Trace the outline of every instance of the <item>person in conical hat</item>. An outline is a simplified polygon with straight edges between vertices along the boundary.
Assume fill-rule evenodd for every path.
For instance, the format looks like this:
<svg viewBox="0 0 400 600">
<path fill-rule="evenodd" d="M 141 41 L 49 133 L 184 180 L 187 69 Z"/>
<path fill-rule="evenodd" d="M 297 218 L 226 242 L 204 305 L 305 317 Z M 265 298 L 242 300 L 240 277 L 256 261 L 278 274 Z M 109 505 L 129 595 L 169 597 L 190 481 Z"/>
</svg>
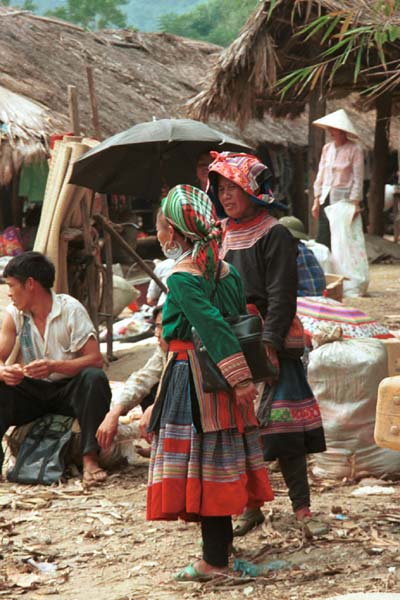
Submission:
<svg viewBox="0 0 400 600">
<path fill-rule="evenodd" d="M 313 122 L 314 126 L 322 127 L 328 131 L 332 140 L 324 145 L 314 186 L 314 200 L 312 208 L 312 216 L 319 220 L 317 242 L 322 243 L 332 250 L 333 259 L 342 274 L 346 274 L 351 279 L 355 273 L 352 263 L 352 256 L 363 256 L 363 264 L 354 266 L 357 272 L 355 289 L 365 288 L 365 274 L 368 270 L 365 266 L 365 244 L 362 233 L 362 223 L 360 215 L 360 205 L 363 193 L 364 165 L 364 159 L 362 147 L 358 142 L 358 136 L 357 131 L 345 110 L 339 109 Z M 344 248 L 343 239 L 355 240 L 356 236 L 359 244 L 349 252 L 349 248 Z M 346 253 L 348 273 L 343 273 L 343 253 Z M 354 284 L 348 284 L 351 289 Z M 341 231 L 345 226 L 346 230 Z"/>
</svg>

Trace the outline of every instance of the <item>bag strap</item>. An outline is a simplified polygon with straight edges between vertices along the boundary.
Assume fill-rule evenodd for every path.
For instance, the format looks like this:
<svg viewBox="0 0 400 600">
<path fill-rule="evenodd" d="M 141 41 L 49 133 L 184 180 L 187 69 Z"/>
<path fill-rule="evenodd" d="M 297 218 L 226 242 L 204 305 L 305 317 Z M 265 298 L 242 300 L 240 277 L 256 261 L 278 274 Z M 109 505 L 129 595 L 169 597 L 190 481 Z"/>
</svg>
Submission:
<svg viewBox="0 0 400 600">
<path fill-rule="evenodd" d="M 215 302 L 214 301 L 217 289 L 218 283 L 219 283 L 222 269 L 222 260 L 219 260 L 218 263 L 215 276 L 215 283 L 214 288 L 210 297 L 211 304 Z"/>
</svg>

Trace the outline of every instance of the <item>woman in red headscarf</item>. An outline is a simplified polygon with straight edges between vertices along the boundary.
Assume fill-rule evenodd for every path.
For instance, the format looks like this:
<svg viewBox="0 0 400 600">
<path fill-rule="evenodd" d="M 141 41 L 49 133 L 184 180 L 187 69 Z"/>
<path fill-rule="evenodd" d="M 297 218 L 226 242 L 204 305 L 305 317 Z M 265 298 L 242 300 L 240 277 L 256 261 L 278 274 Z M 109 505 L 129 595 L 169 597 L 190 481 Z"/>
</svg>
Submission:
<svg viewBox="0 0 400 600">
<path fill-rule="evenodd" d="M 234 265 L 243 280 L 248 304 L 254 305 L 265 321 L 263 338 L 267 355 L 279 371 L 279 378 L 265 387 L 257 415 L 260 419 L 265 461 L 278 459 L 282 473 L 288 488 L 293 510 L 298 520 L 310 519 L 310 495 L 307 474 L 306 453 L 320 452 L 326 449 L 319 408 L 308 384 L 300 358 L 302 353 L 301 331 L 295 331 L 297 291 L 297 241 L 284 226 L 269 214 L 268 210 L 274 203 L 269 184 L 271 173 L 254 155 L 210 152 L 215 160 L 209 167 L 209 194 L 216 208 L 218 216 L 223 219 L 224 233 L 220 257 Z M 260 508 L 248 508 L 240 518 L 234 534 L 243 536 L 249 529 L 265 520 Z"/>
<path fill-rule="evenodd" d="M 152 443 L 147 504 L 147 519 L 174 520 L 180 518 L 201 523 L 203 543 L 203 558 L 186 568 L 176 577 L 179 581 L 202 580 L 226 568 L 232 539 L 232 515 L 241 513 L 247 504 L 256 509 L 273 496 L 264 467 L 253 403 L 257 393 L 247 364 L 237 339 L 222 315 L 235 316 L 245 311 L 245 299 L 240 277 L 232 266 L 222 263 L 219 281 L 212 301 L 221 229 L 211 202 L 205 193 L 195 187 L 182 185 L 174 187 L 163 201 L 157 224 L 158 238 L 165 254 L 175 260 L 175 266 L 167 281 L 169 291 L 163 309 L 163 338 L 169 343 L 169 355 L 152 413 L 149 431 L 154 433 Z M 231 387 L 233 392 L 203 393 L 200 370 L 194 353 L 191 332 L 192 326 L 196 329 L 211 357 L 218 366 Z"/>
</svg>

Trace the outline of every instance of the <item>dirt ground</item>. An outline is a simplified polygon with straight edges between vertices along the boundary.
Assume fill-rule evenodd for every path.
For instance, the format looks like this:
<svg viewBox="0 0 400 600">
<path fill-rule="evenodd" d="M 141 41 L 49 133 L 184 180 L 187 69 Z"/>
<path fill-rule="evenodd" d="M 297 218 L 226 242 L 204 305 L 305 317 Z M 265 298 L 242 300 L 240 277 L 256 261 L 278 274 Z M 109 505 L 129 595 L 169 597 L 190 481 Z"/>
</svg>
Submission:
<svg viewBox="0 0 400 600">
<path fill-rule="evenodd" d="M 218 599 L 291 600 L 320 599 L 351 592 L 400 592 L 400 579 L 396 578 L 400 567 L 400 483 L 376 480 L 350 481 L 312 480 L 312 510 L 329 525 L 326 534 L 311 539 L 294 523 L 284 483 L 279 473 L 274 471 L 270 475 L 276 499 L 264 507 L 265 523 L 246 536 L 235 541 L 236 559 L 256 564 L 262 574 L 255 577 L 234 572 L 206 584 L 173 582 L 173 574 L 200 555 L 200 534 L 197 524 L 146 522 L 145 513 L 147 466 L 146 459 L 138 457 L 136 464 L 113 473 L 102 487 L 83 490 L 79 479 L 72 479 L 66 484 L 48 488 L 40 486 L 18 486 L 7 483 L 0 484 L 0 598 L 39 600 L 55 598 L 65 600 L 174 600 L 194 598 Z M 400 265 L 380 265 L 371 267 L 370 296 L 348 302 L 389 324 L 391 329 L 400 329 L 400 308 L 398 302 L 400 287 Z M 121 379 L 143 363 L 150 349 L 145 343 L 139 350 L 111 364 L 109 378 Z M 367 486 L 378 486 L 379 495 L 353 495 L 370 490 Z"/>
</svg>

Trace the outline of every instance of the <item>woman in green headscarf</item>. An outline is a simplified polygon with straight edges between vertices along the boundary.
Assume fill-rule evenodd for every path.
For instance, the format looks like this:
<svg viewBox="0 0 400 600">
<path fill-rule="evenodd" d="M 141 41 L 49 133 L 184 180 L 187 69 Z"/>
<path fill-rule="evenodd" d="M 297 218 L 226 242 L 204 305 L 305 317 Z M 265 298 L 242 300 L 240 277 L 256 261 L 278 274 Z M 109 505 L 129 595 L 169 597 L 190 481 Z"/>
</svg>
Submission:
<svg viewBox="0 0 400 600">
<path fill-rule="evenodd" d="M 246 311 L 242 283 L 235 269 L 223 262 L 213 304 L 210 299 L 215 283 L 214 278 L 218 261 L 218 244 L 221 238 L 221 230 L 213 207 L 206 194 L 194 187 L 182 185 L 172 189 L 163 201 L 157 224 L 158 238 L 165 254 L 175 259 L 175 266 L 167 282 L 169 290 L 163 310 L 163 336 L 169 344 L 169 357 L 154 406 L 148 431 L 153 433 L 147 505 L 147 519 L 154 519 L 200 521 L 203 543 L 203 558 L 182 570 L 176 577 L 182 581 L 205 580 L 227 568 L 229 551 L 232 541 L 232 515 L 241 513 L 245 506 L 259 507 L 273 496 L 263 464 L 253 403 L 257 393 L 248 367 L 237 340 L 222 315 L 235 316 Z M 202 387 L 201 375 L 191 341 L 191 326 L 196 328 L 211 357 L 219 367 L 231 387 L 232 392 L 204 393 Z"/>
</svg>

